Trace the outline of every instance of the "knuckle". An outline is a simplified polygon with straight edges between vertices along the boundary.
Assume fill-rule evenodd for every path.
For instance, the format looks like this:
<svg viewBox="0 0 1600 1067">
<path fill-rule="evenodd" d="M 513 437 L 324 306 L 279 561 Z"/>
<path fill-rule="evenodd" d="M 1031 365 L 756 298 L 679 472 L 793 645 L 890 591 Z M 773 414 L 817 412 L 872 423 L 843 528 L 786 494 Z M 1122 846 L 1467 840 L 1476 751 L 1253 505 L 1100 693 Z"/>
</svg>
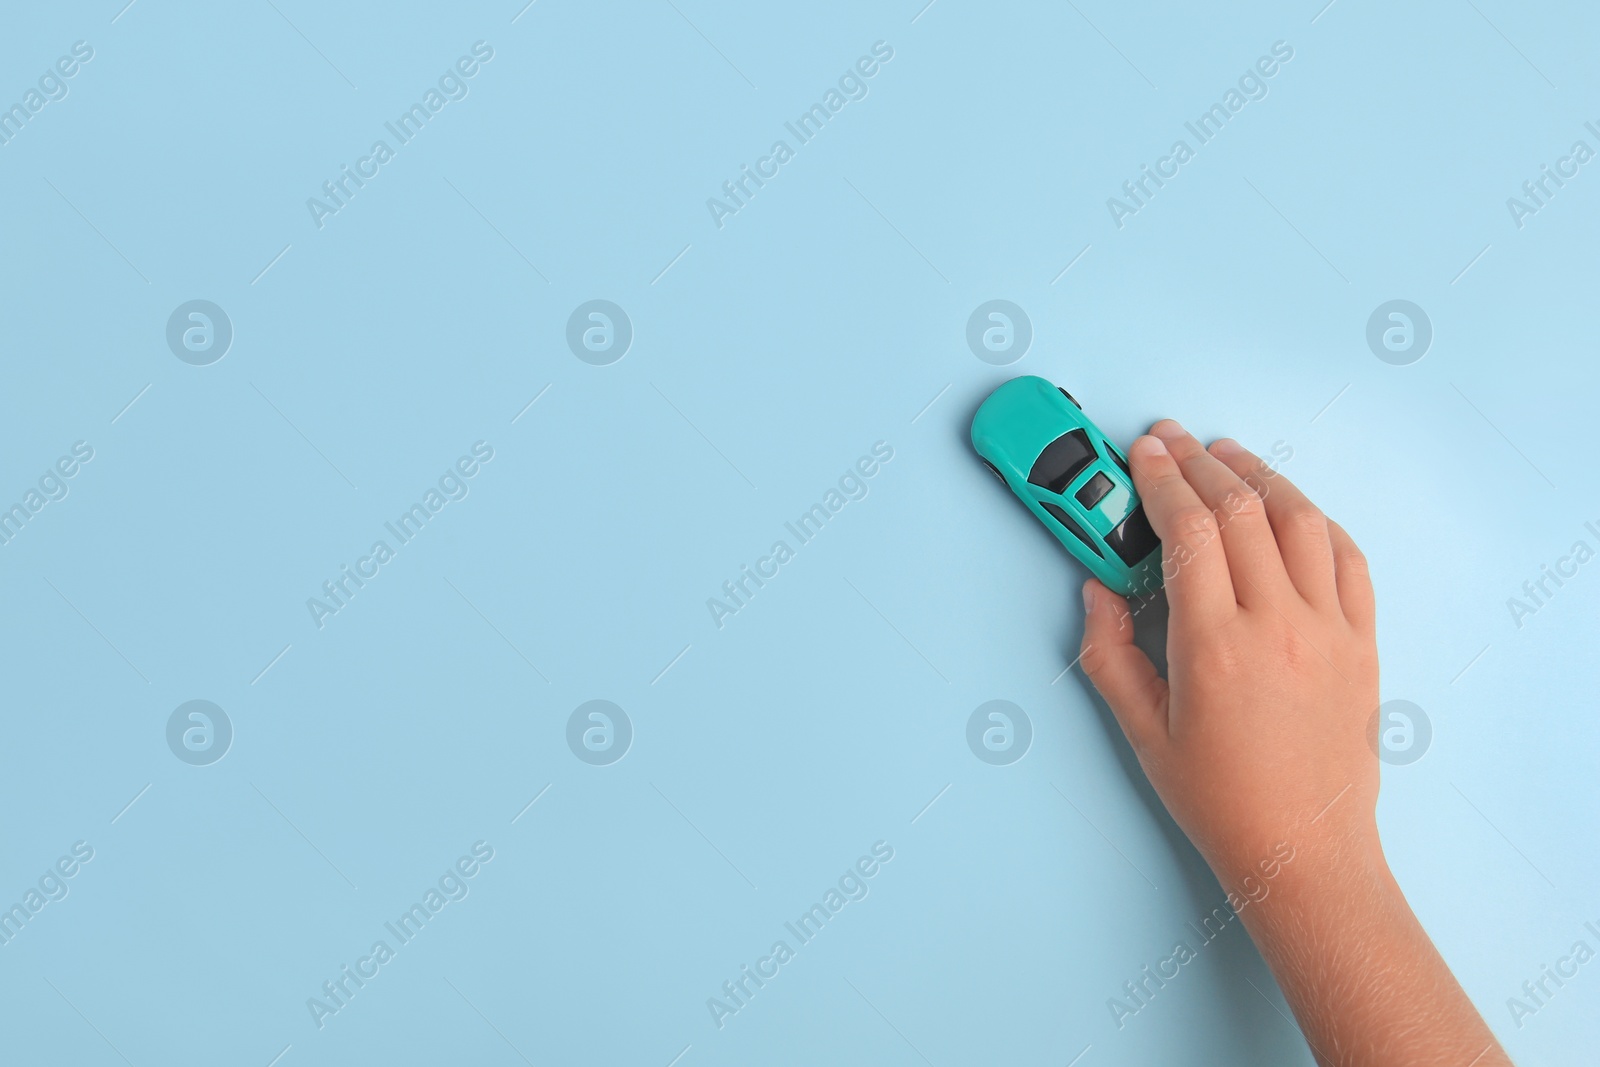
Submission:
<svg viewBox="0 0 1600 1067">
<path fill-rule="evenodd" d="M 1243 489 L 1230 489 L 1224 498 L 1223 509 L 1229 519 L 1244 517 L 1248 521 L 1262 516 L 1264 512 L 1263 496 L 1247 483 Z"/>
<path fill-rule="evenodd" d="M 1171 515 L 1170 522 L 1172 539 L 1191 548 L 1199 548 L 1210 542 L 1217 534 L 1217 521 L 1212 512 L 1202 505 L 1189 505 L 1179 509 Z"/>
<path fill-rule="evenodd" d="M 1193 436 L 1181 435 L 1164 442 L 1168 449 L 1169 453 L 1181 462 L 1191 461 L 1208 455 L 1204 447 Z"/>
<path fill-rule="evenodd" d="M 1336 553 L 1336 563 L 1339 568 L 1354 577 L 1365 580 L 1370 578 L 1370 569 L 1367 559 L 1360 549 L 1351 544 L 1347 544 Z"/>
<path fill-rule="evenodd" d="M 1144 467 L 1140 468 L 1140 472 L 1150 483 L 1154 491 L 1161 492 L 1169 489 L 1174 486 L 1185 482 L 1181 472 L 1169 458 L 1153 461 L 1147 460 Z"/>
<path fill-rule="evenodd" d="M 1284 521 L 1286 531 L 1294 535 L 1304 537 L 1326 537 L 1328 532 L 1326 520 L 1322 512 L 1313 505 L 1307 503 L 1292 506 L 1285 512 Z"/>
<path fill-rule="evenodd" d="M 1106 648 L 1101 644 L 1091 641 L 1085 641 L 1080 653 L 1080 665 L 1090 678 L 1094 679 L 1103 672 L 1109 660 Z"/>
<path fill-rule="evenodd" d="M 1208 672 L 1219 679 L 1235 679 L 1253 670 L 1253 655 L 1249 643 L 1224 626 L 1197 637 L 1197 647 L 1202 649 Z"/>
<path fill-rule="evenodd" d="M 1301 634 L 1291 627 L 1282 625 L 1274 635 L 1277 650 L 1282 662 L 1287 666 L 1291 674 L 1297 674 L 1316 657 Z"/>
<path fill-rule="evenodd" d="M 1270 495 L 1274 480 L 1282 477 L 1279 473 L 1263 462 L 1259 462 L 1251 467 L 1246 473 L 1242 475 L 1242 480 L 1263 499 Z"/>
</svg>

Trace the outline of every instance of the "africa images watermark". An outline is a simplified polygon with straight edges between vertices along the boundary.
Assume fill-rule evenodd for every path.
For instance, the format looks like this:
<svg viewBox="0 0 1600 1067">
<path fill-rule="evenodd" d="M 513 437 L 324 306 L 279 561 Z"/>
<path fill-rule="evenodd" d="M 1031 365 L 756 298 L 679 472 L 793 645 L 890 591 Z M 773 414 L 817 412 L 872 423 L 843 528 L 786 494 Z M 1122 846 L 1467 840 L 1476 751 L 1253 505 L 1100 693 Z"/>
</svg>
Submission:
<svg viewBox="0 0 1600 1067">
<path fill-rule="evenodd" d="M 65 499 L 70 491 L 69 480 L 75 477 L 83 466 L 94 458 L 94 448 L 85 441 L 80 440 L 73 443 L 70 455 L 63 455 L 43 472 L 37 482 L 37 488 L 29 487 L 18 501 L 7 508 L 0 504 L 0 546 L 7 545 L 22 531 L 23 527 L 49 503 Z"/>
<path fill-rule="evenodd" d="M 1522 1029 L 1526 1018 L 1538 1014 L 1566 985 L 1580 973 L 1580 968 L 1596 956 L 1596 950 L 1586 939 L 1580 939 L 1574 943 L 1566 954 L 1557 958 L 1553 967 L 1542 963 L 1539 977 L 1523 982 L 1520 995 L 1507 998 L 1507 1008 L 1518 1029 Z M 1585 921 L 1585 931 L 1600 943 L 1600 928 L 1593 922 Z"/>
<path fill-rule="evenodd" d="M 742 164 L 738 176 L 723 183 L 722 192 L 725 198 L 713 197 L 707 199 L 706 206 L 717 229 L 723 229 L 725 218 L 735 215 L 751 201 L 766 182 L 777 177 L 783 166 L 795 158 L 797 147 L 808 143 L 821 132 L 832 117 L 843 111 L 848 102 L 865 100 L 869 91 L 867 81 L 875 76 L 894 56 L 894 49 L 881 39 L 872 45 L 871 54 L 862 56 L 837 79 L 837 88 L 829 87 L 821 99 L 793 121 L 783 123 L 796 142 L 793 147 L 784 139 L 775 140 L 766 154 L 755 160 L 754 167 Z"/>
<path fill-rule="evenodd" d="M 1216 531 L 1195 544 L 1181 543 L 1165 555 L 1161 570 L 1161 585 L 1168 583 L 1215 537 L 1220 536 L 1222 530 L 1231 519 L 1247 506 L 1251 497 L 1230 488 L 1220 508 L 1212 510 L 1217 524 Z M 1255 498 L 1264 501 L 1271 491 L 1270 479 L 1276 476 L 1279 469 L 1294 457 L 1294 448 L 1280 439 L 1273 444 L 1270 458 L 1262 457 L 1262 466 L 1242 479 Z M 1147 576 L 1144 585 L 1135 589 L 1131 595 L 1142 600 L 1119 620 L 1119 629 L 1152 602 L 1159 589 L 1154 576 Z"/>
<path fill-rule="evenodd" d="M 436 485 L 428 487 L 421 499 L 393 521 L 383 524 L 395 541 L 394 548 L 384 539 L 375 540 L 366 555 L 357 558 L 353 571 L 349 564 L 342 564 L 339 575 L 323 583 L 323 597 L 314 596 L 307 599 L 306 605 L 312 621 L 319 631 L 325 627 L 325 620 L 347 606 L 365 584 L 379 575 L 383 566 L 395 558 L 398 549 L 419 535 L 431 518 L 441 512 L 448 502 L 464 500 L 470 492 L 469 482 L 495 457 L 493 446 L 481 440 L 472 444 L 471 455 L 463 455 L 438 478 Z"/>
<path fill-rule="evenodd" d="M 1523 583 L 1521 590 L 1522 597 L 1513 596 L 1507 599 L 1507 608 L 1517 629 L 1523 628 L 1525 618 L 1537 614 L 1566 583 L 1577 576 L 1581 567 L 1596 555 L 1596 551 L 1587 540 L 1580 538 L 1572 544 L 1567 553 L 1557 558 L 1553 564 L 1541 564 L 1539 576 Z M 1594 521 L 1585 522 L 1584 528 L 1600 545 L 1600 530 Z"/>
<path fill-rule="evenodd" d="M 64 854 L 39 877 L 36 887 L 30 886 L 19 902 L 0 912 L 0 945 L 7 945 L 50 903 L 65 899 L 69 892 L 68 881 L 76 876 L 83 866 L 94 858 L 94 849 L 86 841 L 80 840 L 71 845 L 70 854 Z"/>
<path fill-rule="evenodd" d="M 757 992 L 780 973 L 781 967 L 793 960 L 798 950 L 818 935 L 833 916 L 838 915 L 848 903 L 865 899 L 869 892 L 869 883 L 895 855 L 894 848 L 882 839 L 873 843 L 870 856 L 862 855 L 823 894 L 821 902 L 814 903 L 793 922 L 785 922 L 784 927 L 796 942 L 793 947 L 784 939 L 775 940 L 767 954 L 757 959 L 753 967 L 742 963 L 738 977 L 722 983 L 722 997 L 707 997 L 706 1005 L 712 1021 L 718 1030 L 724 1029 L 727 1019 L 747 1007 Z"/>
<path fill-rule="evenodd" d="M 1119 231 L 1124 228 L 1126 218 L 1137 214 L 1168 181 L 1177 177 L 1182 167 L 1194 158 L 1198 150 L 1220 134 L 1232 117 L 1242 111 L 1248 102 L 1263 100 L 1269 93 L 1267 82 L 1294 57 L 1294 48 L 1284 40 L 1273 42 L 1270 55 L 1263 55 L 1238 78 L 1237 88 L 1229 87 L 1218 101 L 1194 119 L 1183 124 L 1195 141 L 1194 147 L 1184 138 L 1176 139 L 1167 154 L 1157 159 L 1154 165 L 1141 164 L 1139 176 L 1123 182 L 1122 189 L 1125 199 L 1114 196 L 1107 199 L 1106 204 L 1111 220 Z"/>
<path fill-rule="evenodd" d="M 40 75 L 36 82 L 37 88 L 31 87 L 24 92 L 18 102 L 0 111 L 0 145 L 8 145 L 22 130 L 27 123 L 50 103 L 64 100 L 70 92 L 68 83 L 94 56 L 94 48 L 84 40 L 73 42 L 69 55 L 62 55 Z"/>
<path fill-rule="evenodd" d="M 781 567 L 796 556 L 796 547 L 808 544 L 832 517 L 840 512 L 848 502 L 862 500 L 869 494 L 868 480 L 875 476 L 894 456 L 894 449 L 885 441 L 879 440 L 872 446 L 870 455 L 863 455 L 839 477 L 836 488 L 830 486 L 820 501 L 792 521 L 783 524 L 795 541 L 795 548 L 782 538 L 774 542 L 768 554 L 758 558 L 753 566 L 742 565 L 738 576 L 723 583 L 722 589 L 727 601 L 714 596 L 707 599 L 706 606 L 717 629 L 723 629 L 725 618 L 737 614 L 767 582 L 779 575 Z"/>
<path fill-rule="evenodd" d="M 336 977 L 323 983 L 322 996 L 307 997 L 306 1006 L 318 1031 L 325 1027 L 327 1018 L 346 1008 L 363 987 L 382 973 L 381 969 L 395 959 L 400 949 L 416 938 L 433 918 L 442 912 L 448 903 L 464 900 L 470 892 L 470 882 L 495 855 L 492 845 L 482 839 L 473 843 L 469 854 L 462 855 L 438 877 L 435 885 L 430 885 L 418 901 L 392 921 L 382 924 L 395 943 L 385 938 L 377 939 L 366 954 L 356 959 L 353 969 L 349 964 L 342 965 Z"/>
<path fill-rule="evenodd" d="M 1116 996 L 1108 998 L 1107 1007 L 1119 1031 L 1125 1027 L 1127 1019 L 1138 1014 L 1151 1004 L 1157 993 L 1182 973 L 1182 968 L 1198 957 L 1199 951 L 1217 939 L 1248 906 L 1263 902 L 1270 892 L 1270 882 L 1295 858 L 1295 849 L 1285 841 L 1274 844 L 1271 856 L 1258 862 L 1255 869 L 1260 872 L 1260 880 L 1253 874 L 1243 877 L 1238 891 L 1229 888 L 1226 893 L 1226 906 L 1219 905 L 1196 926 L 1192 921 L 1186 924 L 1199 940 L 1194 947 L 1185 939 L 1176 940 L 1172 953 L 1156 962 L 1154 972 L 1149 964 L 1142 967 L 1137 978 L 1126 981 L 1122 987 L 1127 1000 Z"/>
<path fill-rule="evenodd" d="M 1506 205 L 1512 221 L 1518 230 L 1524 229 L 1526 218 L 1537 214 L 1570 180 L 1578 176 L 1581 167 L 1596 157 L 1596 151 L 1586 141 L 1579 139 L 1572 144 L 1567 154 L 1558 158 L 1554 167 L 1541 163 L 1539 176 L 1523 182 L 1521 189 L 1524 198 L 1514 196 L 1507 198 Z M 1600 129 L 1590 120 L 1583 123 L 1586 130 L 1600 142 Z"/>
<path fill-rule="evenodd" d="M 424 93 L 420 102 L 415 102 L 395 119 L 384 124 L 396 143 L 394 148 L 384 139 L 375 140 L 366 155 L 356 159 L 354 170 L 347 164 L 343 164 L 337 177 L 323 183 L 322 192 L 325 199 L 314 196 L 307 199 L 306 206 L 317 229 L 324 229 L 326 217 L 334 215 L 347 206 L 367 181 L 375 178 L 383 165 L 395 158 L 397 147 L 406 145 L 421 132 L 430 119 L 441 112 L 449 102 L 464 100 L 470 92 L 468 83 L 494 56 L 494 48 L 480 39 L 471 46 L 470 55 L 461 55 Z"/>
</svg>

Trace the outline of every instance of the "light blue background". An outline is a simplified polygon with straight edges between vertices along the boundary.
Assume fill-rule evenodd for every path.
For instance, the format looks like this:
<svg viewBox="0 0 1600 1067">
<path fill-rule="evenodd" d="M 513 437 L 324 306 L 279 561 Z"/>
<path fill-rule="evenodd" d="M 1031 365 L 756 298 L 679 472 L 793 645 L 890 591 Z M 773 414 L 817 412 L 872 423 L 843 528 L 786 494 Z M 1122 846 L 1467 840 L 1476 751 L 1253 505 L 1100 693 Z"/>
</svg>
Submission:
<svg viewBox="0 0 1600 1067">
<path fill-rule="evenodd" d="M 0 953 L 3 1058 L 80 1064 L 593 1063 L 1311 1063 L 1244 931 L 1232 927 L 1120 1031 L 1105 1003 L 1223 900 L 1075 668 L 1082 571 L 987 478 L 964 438 L 985 391 L 1016 372 L 1060 380 L 1123 442 L 1160 417 L 1295 454 L 1286 469 L 1368 552 L 1379 592 L 1384 696 L 1423 706 L 1435 733 L 1422 761 L 1385 768 L 1380 815 L 1393 866 L 1429 932 L 1519 1064 L 1571 1064 L 1595 1053 L 1600 962 L 1517 1027 L 1504 1002 L 1600 921 L 1595 643 L 1600 564 L 1591 564 L 1518 629 L 1505 603 L 1600 521 L 1593 439 L 1596 163 L 1518 230 L 1504 203 L 1600 119 L 1593 11 L 1572 2 L 1531 10 L 1500 0 L 1272 5 L 935 4 L 493 3 L 332 10 L 298 0 L 219 5 L 114 0 L 73 10 L 8 10 L 0 40 L 0 102 L 10 104 L 79 39 L 95 56 L 0 152 L 4 388 L 0 390 L 0 497 L 8 506 L 79 439 L 95 457 L 0 553 L 4 676 L 0 904 L 14 901 L 78 839 L 96 856 Z M 470 887 L 320 1031 L 305 1004 L 478 839 L 496 850 Z M 704 1004 L 879 839 L 895 859 L 722 1030 Z M 496 458 L 321 631 L 304 604 L 480 439 Z M 495 58 L 320 231 L 304 204 L 480 39 Z M 1104 204 L 1280 39 L 1295 58 L 1120 231 Z M 716 629 L 705 604 L 880 439 L 895 457 L 738 615 Z M 881 39 L 895 58 L 720 231 L 704 204 Z M 994 297 L 1025 307 L 1036 337 L 1020 362 L 997 369 L 965 347 L 967 314 Z M 565 346 L 568 313 L 594 297 L 625 307 L 636 337 L 620 363 L 592 367 Z M 1426 308 L 1436 337 L 1420 363 L 1390 367 L 1366 348 L 1368 314 L 1395 297 Z M 166 748 L 166 718 L 191 698 L 219 703 L 236 730 L 224 760 L 193 768 Z M 966 748 L 966 717 L 991 698 L 1026 708 L 1035 738 L 1020 763 L 990 767 Z M 594 697 L 622 705 L 636 733 L 624 760 L 590 767 L 566 747 L 568 714 Z M 225 308 L 236 334 L 222 361 L 195 368 L 166 348 L 168 314 L 197 297 Z"/>
</svg>

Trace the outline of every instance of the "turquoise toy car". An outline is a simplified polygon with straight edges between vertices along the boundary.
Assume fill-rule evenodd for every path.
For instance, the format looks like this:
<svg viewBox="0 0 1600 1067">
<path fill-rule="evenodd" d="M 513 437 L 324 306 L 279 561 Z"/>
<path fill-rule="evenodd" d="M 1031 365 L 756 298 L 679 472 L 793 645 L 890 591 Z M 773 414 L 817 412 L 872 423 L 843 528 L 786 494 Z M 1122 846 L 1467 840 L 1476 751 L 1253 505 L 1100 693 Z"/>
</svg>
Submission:
<svg viewBox="0 0 1600 1067">
<path fill-rule="evenodd" d="M 1001 384 L 981 404 L 971 424 L 971 442 L 985 464 L 1095 577 L 1121 596 L 1153 594 L 1162 584 L 1160 543 L 1149 522 L 1135 490 L 1126 458 L 1082 411 L 1076 400 L 1065 390 L 1038 376 L 1021 376 Z"/>
</svg>

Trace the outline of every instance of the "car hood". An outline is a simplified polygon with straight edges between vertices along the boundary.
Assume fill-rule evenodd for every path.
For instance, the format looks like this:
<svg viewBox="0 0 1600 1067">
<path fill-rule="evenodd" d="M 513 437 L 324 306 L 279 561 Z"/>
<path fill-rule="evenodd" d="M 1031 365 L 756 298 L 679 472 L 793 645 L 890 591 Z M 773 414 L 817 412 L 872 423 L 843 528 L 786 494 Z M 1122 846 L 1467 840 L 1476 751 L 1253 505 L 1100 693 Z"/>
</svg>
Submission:
<svg viewBox="0 0 1600 1067">
<path fill-rule="evenodd" d="M 984 400 L 973 419 L 971 434 L 974 449 L 1004 470 L 1008 467 L 1022 479 L 1026 478 L 1033 462 L 1044 448 L 1067 430 L 1087 425 L 1077 410 L 1049 380 L 1035 376 L 1022 376 L 1004 383 Z"/>
</svg>

